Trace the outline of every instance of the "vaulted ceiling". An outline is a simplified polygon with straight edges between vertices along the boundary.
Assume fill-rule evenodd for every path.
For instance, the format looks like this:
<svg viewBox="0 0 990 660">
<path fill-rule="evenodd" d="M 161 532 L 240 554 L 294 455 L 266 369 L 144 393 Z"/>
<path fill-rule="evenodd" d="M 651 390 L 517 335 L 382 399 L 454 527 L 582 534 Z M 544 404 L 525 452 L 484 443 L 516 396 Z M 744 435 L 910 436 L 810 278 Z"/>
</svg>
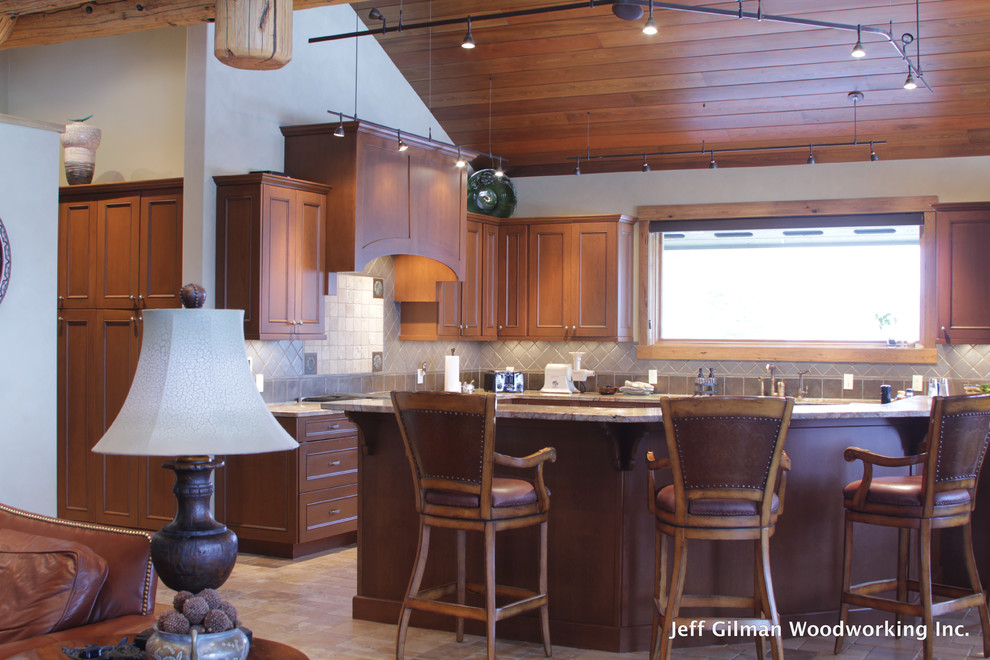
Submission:
<svg viewBox="0 0 990 660">
<path fill-rule="evenodd" d="M 903 89 L 908 66 L 894 47 L 879 35 L 863 32 L 864 59 L 849 57 L 857 33 L 834 28 L 679 11 L 656 4 L 657 36 L 643 35 L 642 22 L 618 19 L 607 2 L 590 2 L 566 11 L 473 22 L 474 50 L 459 47 L 466 31 L 463 23 L 375 35 L 456 144 L 501 158 L 510 176 L 571 173 L 580 155 L 582 172 L 640 170 L 644 153 L 691 152 L 683 155 L 648 156 L 651 169 L 708 168 L 713 150 L 719 167 L 806 163 L 812 143 L 817 163 L 869 160 L 871 139 L 880 160 L 990 155 L 990 2 L 983 0 L 766 0 L 715 2 L 683 0 L 680 6 L 712 8 L 891 30 L 897 42 L 905 32 L 920 38 L 906 49 L 914 65 L 918 47 L 924 80 L 931 88 Z M 0 5 L 0 49 L 212 20 L 213 0 L 4 0 Z M 373 0 L 353 4 L 368 27 L 381 27 L 381 21 L 368 19 L 370 9 L 377 6 L 389 28 L 397 25 L 401 6 L 403 24 L 561 5 L 567 0 Z M 294 0 L 295 9 L 343 2 L 339 0 Z M 17 17 L 4 39 L 5 14 Z M 831 147 L 816 145 L 857 141 L 861 146 Z M 633 154 L 623 160 L 597 158 L 614 154 Z M 792 145 L 796 149 L 760 150 L 754 148 Z M 855 108 L 849 92 L 863 92 Z M 484 155 L 474 165 L 488 166 Z"/>
<path fill-rule="evenodd" d="M 615 17 L 608 5 L 471 24 L 476 49 L 462 49 L 465 25 L 393 32 L 376 37 L 457 144 L 489 153 L 489 77 L 492 81 L 491 150 L 513 176 L 571 173 L 580 155 L 582 172 L 640 170 L 644 153 L 692 151 L 692 155 L 648 157 L 650 168 L 708 168 L 711 158 L 700 149 L 714 149 L 719 167 L 807 162 L 810 149 L 718 153 L 722 149 L 860 141 L 864 147 L 814 148 L 817 163 L 869 160 L 871 140 L 887 142 L 874 148 L 881 160 L 990 154 L 990 3 L 985 0 L 930 0 L 919 2 L 920 30 L 916 28 L 916 3 L 912 0 L 745 0 L 741 3 L 683 0 L 683 4 L 820 21 L 891 29 L 898 42 L 904 32 L 921 37 L 907 48 L 913 62 L 920 45 L 922 72 L 933 93 L 922 84 L 912 92 L 903 88 L 908 68 L 898 51 L 880 35 L 862 33 L 867 58 L 850 58 L 857 32 L 826 28 L 656 8 L 654 14 L 660 32 L 653 37 L 642 34 L 643 19 L 629 22 Z M 561 4 L 542 0 L 500 0 L 496 3 L 473 0 L 374 0 L 354 4 L 370 28 L 382 23 L 366 19 L 371 6 L 379 8 L 389 27 L 397 25 L 400 4 L 404 23 Z M 597 160 L 595 155 L 640 154 L 624 160 Z M 855 109 L 849 92 L 864 93 Z"/>
</svg>

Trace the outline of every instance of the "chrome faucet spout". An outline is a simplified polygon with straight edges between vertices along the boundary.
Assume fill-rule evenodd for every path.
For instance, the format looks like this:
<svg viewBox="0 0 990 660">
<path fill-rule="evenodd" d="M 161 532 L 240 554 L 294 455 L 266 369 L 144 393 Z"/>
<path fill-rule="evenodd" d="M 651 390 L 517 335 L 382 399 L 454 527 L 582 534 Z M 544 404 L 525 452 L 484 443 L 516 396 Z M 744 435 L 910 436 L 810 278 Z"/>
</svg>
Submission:
<svg viewBox="0 0 990 660">
<path fill-rule="evenodd" d="M 769 393 L 764 395 L 775 396 L 776 394 L 776 381 L 775 377 L 776 373 L 776 367 L 775 363 L 767 363 L 765 366 L 765 371 L 769 373 Z"/>
<path fill-rule="evenodd" d="M 799 382 L 798 386 L 797 399 L 799 400 L 803 399 L 808 393 L 808 391 L 804 383 L 804 376 L 810 372 L 810 368 L 805 370 L 798 370 Z"/>
</svg>

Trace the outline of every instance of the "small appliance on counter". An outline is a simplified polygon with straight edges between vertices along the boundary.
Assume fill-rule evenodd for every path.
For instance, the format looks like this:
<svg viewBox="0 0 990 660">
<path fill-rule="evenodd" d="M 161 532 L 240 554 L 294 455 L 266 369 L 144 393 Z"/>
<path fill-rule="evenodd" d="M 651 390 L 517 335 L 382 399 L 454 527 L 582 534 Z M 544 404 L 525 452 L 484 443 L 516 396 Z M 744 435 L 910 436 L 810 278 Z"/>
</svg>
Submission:
<svg viewBox="0 0 990 660">
<path fill-rule="evenodd" d="M 520 393 L 524 391 L 524 373 L 508 370 L 487 372 L 484 375 L 484 389 L 491 392 L 501 393 L 505 392 Z"/>
<path fill-rule="evenodd" d="M 581 368 L 581 358 L 585 352 L 578 351 L 570 353 L 574 364 L 548 363 L 545 368 L 544 385 L 540 392 L 551 393 L 576 393 L 585 391 L 585 382 L 588 376 L 593 376 L 595 371 Z M 576 380 L 579 385 L 574 385 Z"/>
</svg>

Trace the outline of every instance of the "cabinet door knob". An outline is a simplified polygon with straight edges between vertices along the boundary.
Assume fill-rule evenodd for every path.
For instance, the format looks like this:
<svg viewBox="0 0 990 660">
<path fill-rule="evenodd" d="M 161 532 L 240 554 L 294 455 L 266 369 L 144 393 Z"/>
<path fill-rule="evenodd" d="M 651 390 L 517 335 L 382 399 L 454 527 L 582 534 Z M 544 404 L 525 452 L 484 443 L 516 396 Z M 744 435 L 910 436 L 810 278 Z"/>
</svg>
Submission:
<svg viewBox="0 0 990 660">
<path fill-rule="evenodd" d="M 64 318 L 60 316 L 59 315 L 58 320 L 59 323 L 63 323 L 64 322 Z"/>
<path fill-rule="evenodd" d="M 499 330 L 503 329 L 503 325 L 499 324 L 498 327 Z"/>
<path fill-rule="evenodd" d="M 328 464 L 329 466 L 333 467 L 341 465 L 341 461 L 339 460 L 329 461 Z"/>
</svg>

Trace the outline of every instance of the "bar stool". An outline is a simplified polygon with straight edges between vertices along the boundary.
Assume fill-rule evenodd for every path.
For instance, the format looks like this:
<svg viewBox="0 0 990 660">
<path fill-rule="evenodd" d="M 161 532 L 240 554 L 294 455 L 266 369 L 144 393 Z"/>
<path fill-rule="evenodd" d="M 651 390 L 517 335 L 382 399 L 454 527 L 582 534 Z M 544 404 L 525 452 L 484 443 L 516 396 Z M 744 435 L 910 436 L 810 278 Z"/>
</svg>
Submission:
<svg viewBox="0 0 990 660">
<path fill-rule="evenodd" d="M 656 572 L 651 659 L 669 657 L 672 626 L 699 621 L 694 617 L 679 617 L 681 608 L 737 608 L 752 611 L 752 618 L 730 618 L 704 617 L 707 623 L 733 621 L 760 631 L 755 637 L 758 657 L 763 658 L 763 635 L 773 637 L 772 653 L 775 660 L 783 658 L 779 619 L 775 603 L 769 561 L 769 540 L 784 506 L 784 491 L 790 463 L 783 449 L 794 402 L 793 398 L 735 397 L 660 399 L 668 456 L 657 460 L 651 450 L 648 454 L 649 507 L 656 519 Z M 753 595 L 749 597 L 718 595 L 683 595 L 689 539 L 754 541 L 755 558 Z M 657 488 L 655 470 L 670 470 L 672 484 Z M 673 539 L 673 565 L 669 584 L 666 567 L 670 556 L 667 536 Z"/>
<path fill-rule="evenodd" d="M 990 438 L 990 395 L 933 397 L 927 440 L 917 455 L 897 457 L 886 456 L 853 447 L 844 450 L 845 461 L 863 460 L 864 476 L 844 487 L 845 531 L 840 618 L 840 632 L 844 629 L 850 605 L 872 608 L 894 613 L 899 624 L 903 616 L 920 617 L 927 632 L 923 644 L 923 657 L 928 660 L 933 657 L 934 631 L 933 616 L 973 607 L 978 608 L 982 629 L 984 658 L 990 656 L 990 620 L 973 553 L 971 518 L 980 470 Z M 853 522 L 898 528 L 897 578 L 851 585 Z M 962 527 L 964 562 L 970 587 L 964 588 L 933 584 L 931 562 L 933 529 Z M 918 580 L 908 580 L 909 538 L 911 529 L 918 531 Z M 909 476 L 873 477 L 873 465 L 888 467 L 920 466 L 920 474 Z M 836 637 L 834 652 L 839 653 L 843 644 L 842 634 Z M 917 592 L 921 602 L 908 602 L 909 592 Z M 886 598 L 875 594 L 895 591 L 896 598 Z M 936 603 L 935 595 L 949 598 Z"/>
<path fill-rule="evenodd" d="M 487 638 L 487 658 L 495 659 L 495 625 L 498 620 L 538 608 L 545 654 L 552 655 L 549 632 L 547 582 L 547 520 L 550 498 L 543 479 L 543 462 L 556 460 L 555 449 L 547 447 L 521 459 L 494 452 L 496 395 L 471 395 L 424 392 L 391 392 L 393 406 L 410 464 L 416 493 L 415 505 L 419 516 L 419 545 L 408 589 L 403 600 L 397 636 L 396 658 L 402 660 L 407 630 L 412 609 L 456 616 L 456 639 L 463 642 L 463 619 L 485 621 Z M 497 531 L 540 525 L 538 591 L 495 584 L 495 541 Z M 442 527 L 456 530 L 456 582 L 420 591 L 429 551 L 431 528 Z M 484 566 L 485 584 L 466 584 L 465 553 L 467 531 L 483 531 L 485 549 Z M 535 470 L 533 481 L 493 476 L 495 466 Z M 485 595 L 484 607 L 465 605 L 467 590 Z M 496 595 L 512 598 L 512 602 L 496 606 Z M 457 601 L 442 600 L 454 595 Z"/>
</svg>

